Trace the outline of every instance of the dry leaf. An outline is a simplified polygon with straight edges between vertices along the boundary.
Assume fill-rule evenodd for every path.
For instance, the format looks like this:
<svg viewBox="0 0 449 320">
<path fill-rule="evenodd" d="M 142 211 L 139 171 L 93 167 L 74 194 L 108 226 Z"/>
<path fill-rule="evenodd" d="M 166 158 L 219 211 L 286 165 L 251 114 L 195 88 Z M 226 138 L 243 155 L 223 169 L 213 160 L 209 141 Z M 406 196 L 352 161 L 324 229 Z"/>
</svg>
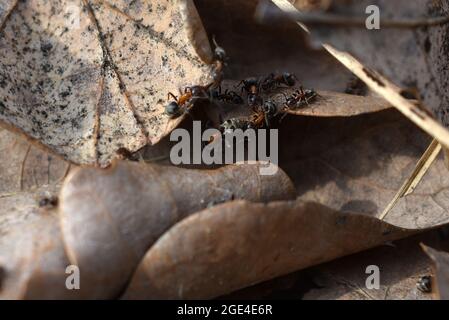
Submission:
<svg viewBox="0 0 449 320">
<path fill-rule="evenodd" d="M 449 254 L 446 252 L 436 250 L 428 246 L 422 244 L 421 246 L 428 256 L 433 260 L 435 272 L 436 279 L 433 283 L 437 285 L 435 289 L 437 297 L 442 300 L 449 300 Z"/>
<path fill-rule="evenodd" d="M 365 215 L 341 213 L 315 203 L 307 202 L 272 202 L 268 204 L 256 204 L 243 201 L 236 201 L 208 209 L 190 216 L 174 226 L 157 241 L 145 256 L 136 271 L 124 296 L 125 299 L 204 299 L 213 298 L 259 282 L 344 255 L 372 247 L 384 242 L 410 235 L 410 231 L 395 227 Z"/>
<path fill-rule="evenodd" d="M 1 0 L 0 5 L 0 17 L 3 17 L 0 36 L 0 120 L 48 146 L 52 150 L 74 163 L 108 165 L 120 147 L 133 152 L 149 143 L 153 144 L 180 122 L 180 118 L 169 123 L 164 111 L 168 91 L 178 94 L 178 89 L 188 85 L 209 83 L 211 79 L 211 66 L 202 61 L 199 56 L 211 62 L 211 55 L 201 22 L 197 16 L 191 0 L 152 1 L 147 0 L 130 3 L 124 0 L 85 0 L 76 2 L 67 0 L 37 1 L 11 1 Z"/>
<path fill-rule="evenodd" d="M 65 286 L 65 269 L 69 263 L 64 250 L 57 213 L 53 209 L 42 206 L 44 199 L 58 194 L 58 186 L 69 168 L 69 164 L 33 146 L 29 142 L 6 130 L 0 128 L 0 267 L 2 274 L 0 281 L 0 299 L 17 299 L 80 298 L 83 292 L 67 290 Z"/>
<path fill-rule="evenodd" d="M 252 76 L 265 76 L 273 72 L 277 73 L 284 72 L 295 73 L 303 87 L 329 91 L 344 92 L 352 74 L 322 48 L 311 48 L 306 38 L 295 23 L 287 20 L 266 25 L 258 23 L 254 18 L 259 0 L 247 0 L 243 1 L 237 0 L 195 0 L 196 4 L 206 30 L 210 37 L 214 35 L 218 42 L 226 51 L 229 58 L 228 65 L 225 69 L 225 79 L 239 80 Z"/>
<path fill-rule="evenodd" d="M 417 283 L 421 277 L 432 275 L 432 262 L 423 252 L 419 244 L 424 241 L 430 245 L 443 244 L 447 247 L 449 238 L 442 235 L 444 229 L 440 228 L 419 235 L 396 241 L 390 242 L 378 247 L 296 272 L 237 291 L 219 298 L 227 300 L 258 299 L 342 300 L 431 300 L 433 295 L 418 290 Z M 373 265 L 378 266 L 380 270 L 379 288 L 368 289 L 365 283 L 373 273 L 367 273 L 367 267 Z"/>
<path fill-rule="evenodd" d="M 446 89 L 449 75 L 446 65 L 448 64 L 447 39 L 449 27 L 445 24 L 419 28 L 394 28 L 382 25 L 383 21 L 401 20 L 416 21 L 447 16 L 449 1 L 416 0 L 412 1 L 408 0 L 387 1 L 383 0 L 371 1 L 359 1 L 335 0 L 329 13 L 345 17 L 359 17 L 366 19 L 366 8 L 370 5 L 378 5 L 380 12 L 380 30 L 368 30 L 364 24 L 359 27 L 342 28 L 330 25 L 326 26 L 315 26 L 311 28 L 312 36 L 316 36 L 324 43 L 330 43 L 338 49 L 350 52 L 360 59 L 366 66 L 378 71 L 405 89 L 418 89 L 418 95 L 443 124 L 449 125 L 448 110 L 449 96 Z M 333 32 L 328 32 L 331 27 Z"/>
<path fill-rule="evenodd" d="M 271 100 L 277 105 L 279 112 L 277 120 L 284 119 L 284 111 L 292 115 L 296 115 L 320 117 L 347 117 L 360 115 L 366 113 L 378 112 L 392 107 L 390 104 L 381 98 L 370 96 L 361 96 L 329 91 L 317 91 L 318 95 L 315 99 L 308 104 L 296 109 L 282 110 L 286 101 L 286 96 L 288 97 L 301 87 L 297 84 L 292 87 L 281 87 L 271 92 L 263 92 L 259 95 L 266 101 Z M 208 106 L 206 111 L 210 119 L 218 126 L 221 119 L 221 121 L 236 117 L 248 117 L 253 113 L 252 109 L 246 105 L 227 103 L 215 103 Z M 235 90 L 240 81 L 223 80 L 222 91 L 229 90 Z M 241 96 L 246 104 L 247 95 L 243 93 Z"/>
<path fill-rule="evenodd" d="M 60 299 L 81 298 L 83 291 L 73 290 L 66 290 L 65 281 L 68 276 L 65 272 L 66 268 L 70 264 L 63 246 L 57 212 L 38 207 L 38 195 L 49 192 L 48 188 L 43 188 L 36 192 L 23 192 L 4 197 L 0 196 L 0 266 L 2 273 L 0 299 Z M 49 189 L 53 194 L 57 191 Z"/>
<path fill-rule="evenodd" d="M 348 118 L 317 118 L 287 117 L 283 123 L 284 127 L 280 131 L 280 165 L 289 175 L 295 183 L 300 198 L 306 201 L 319 202 L 336 210 L 358 212 L 379 217 L 405 179 L 410 175 L 423 152 L 430 143 L 430 138 L 395 110 L 386 110 L 381 112 Z M 395 207 L 387 216 L 386 221 L 405 228 L 422 229 L 443 224 L 449 221 L 449 205 L 448 198 L 449 177 L 440 173 L 445 171 L 444 160 L 440 155 L 414 192 L 400 199 Z"/>
<path fill-rule="evenodd" d="M 265 163 L 227 166 L 216 170 L 193 170 L 125 162 L 119 162 L 114 166 L 105 170 L 91 169 L 82 169 L 71 175 L 65 183 L 61 192 L 61 206 L 60 210 L 62 230 L 67 252 L 72 263 L 78 265 L 82 271 L 83 287 L 90 291 L 90 298 L 112 298 L 117 296 L 126 284 L 133 271 L 148 248 L 172 225 L 188 215 L 208 206 L 234 199 L 246 199 L 252 201 L 265 201 L 291 199 L 295 197 L 294 187 L 288 177 L 280 170 L 273 176 L 264 176 L 259 174 L 259 169 Z"/>
<path fill-rule="evenodd" d="M 70 165 L 66 162 L 55 156 L 34 146 L 28 141 L 4 129 L 0 129 L 0 195 L 9 194 L 36 189 L 42 186 L 61 182 L 69 169 Z"/>
</svg>

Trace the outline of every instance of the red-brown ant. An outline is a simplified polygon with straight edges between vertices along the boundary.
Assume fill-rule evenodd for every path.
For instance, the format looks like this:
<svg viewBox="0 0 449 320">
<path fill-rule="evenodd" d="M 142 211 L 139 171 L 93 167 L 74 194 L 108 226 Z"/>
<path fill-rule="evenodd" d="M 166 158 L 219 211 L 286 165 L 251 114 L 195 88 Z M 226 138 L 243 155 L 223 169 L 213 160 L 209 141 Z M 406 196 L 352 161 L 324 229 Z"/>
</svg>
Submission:
<svg viewBox="0 0 449 320">
<path fill-rule="evenodd" d="M 242 86 L 241 88 L 241 92 L 246 91 L 247 93 L 248 105 L 250 106 L 254 106 L 259 105 L 262 103 L 262 99 L 259 95 L 260 87 L 260 83 L 259 79 L 252 77 L 253 78 L 248 78 L 240 81 L 237 85 L 236 87 Z"/>
<path fill-rule="evenodd" d="M 307 105 L 319 95 L 312 89 L 308 89 L 304 90 L 301 85 L 300 90 L 297 90 L 292 94 L 288 97 L 284 94 L 286 100 L 284 104 L 284 109 L 295 109 L 300 107 L 304 105 Z"/>
<path fill-rule="evenodd" d="M 171 96 L 175 100 L 166 105 L 165 109 L 165 113 L 171 117 L 171 118 L 175 118 L 181 115 L 193 106 L 193 102 L 197 99 L 204 98 L 208 98 L 208 91 L 210 87 L 214 84 L 212 83 L 206 86 L 196 86 L 186 87 L 183 94 L 179 98 L 169 91 L 168 96 L 168 100 Z"/>
</svg>

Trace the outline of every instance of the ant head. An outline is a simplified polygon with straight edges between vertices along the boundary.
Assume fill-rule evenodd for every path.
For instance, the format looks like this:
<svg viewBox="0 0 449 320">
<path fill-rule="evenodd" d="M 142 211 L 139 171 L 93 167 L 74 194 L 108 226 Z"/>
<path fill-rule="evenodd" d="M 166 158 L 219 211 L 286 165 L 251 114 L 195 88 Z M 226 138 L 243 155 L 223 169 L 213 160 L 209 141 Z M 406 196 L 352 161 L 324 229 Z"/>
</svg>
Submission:
<svg viewBox="0 0 449 320">
<path fill-rule="evenodd" d="M 252 78 L 248 78 L 243 81 L 246 87 L 247 86 L 257 86 L 259 82 L 257 78 L 253 77 Z"/>
<path fill-rule="evenodd" d="M 195 97 L 205 96 L 204 88 L 203 88 L 199 86 L 193 86 L 192 88 L 191 86 L 189 92 Z"/>
<path fill-rule="evenodd" d="M 209 94 L 210 98 L 214 99 L 218 99 L 219 95 L 219 93 L 218 89 L 210 88 L 209 90 Z"/>
<path fill-rule="evenodd" d="M 214 37 L 213 35 L 212 40 L 215 46 L 214 54 L 216 59 L 224 62 L 227 58 L 226 52 L 223 48 L 218 45 L 216 41 L 215 36 Z"/>
<path fill-rule="evenodd" d="M 232 100 L 234 104 L 243 104 L 244 102 L 243 98 L 239 95 L 234 93 L 233 95 L 232 93 Z"/>
<path fill-rule="evenodd" d="M 179 115 L 180 113 L 180 108 L 177 102 L 173 101 L 166 105 L 165 109 L 165 113 L 171 117 L 175 117 Z"/>
<path fill-rule="evenodd" d="M 250 94 L 252 95 L 248 95 L 248 105 L 250 106 L 254 106 L 260 103 L 261 103 L 261 98 L 258 96 L 254 94 Z"/>
<path fill-rule="evenodd" d="M 286 85 L 287 84 L 289 86 L 294 86 L 296 82 L 296 76 L 294 74 L 286 73 L 288 72 L 284 73 L 283 74 L 283 79 Z"/>
<path fill-rule="evenodd" d="M 263 109 L 265 113 L 270 113 L 268 114 L 275 113 L 277 109 L 277 108 L 276 104 L 273 101 L 269 100 L 265 102 L 263 106 Z"/>
<path fill-rule="evenodd" d="M 317 94 L 315 90 L 313 89 L 307 89 L 304 91 L 304 95 L 309 98 L 312 97 L 316 96 Z"/>
<path fill-rule="evenodd" d="M 222 61 L 226 61 L 227 59 L 226 51 L 221 47 L 216 47 L 214 51 L 215 58 L 218 60 Z"/>
</svg>

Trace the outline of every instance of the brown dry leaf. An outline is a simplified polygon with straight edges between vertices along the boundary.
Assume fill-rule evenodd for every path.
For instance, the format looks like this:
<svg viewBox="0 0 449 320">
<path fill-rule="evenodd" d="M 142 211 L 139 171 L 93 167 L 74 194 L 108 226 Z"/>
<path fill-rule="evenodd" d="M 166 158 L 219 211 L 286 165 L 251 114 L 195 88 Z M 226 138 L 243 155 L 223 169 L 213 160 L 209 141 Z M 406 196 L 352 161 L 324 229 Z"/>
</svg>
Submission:
<svg viewBox="0 0 449 320">
<path fill-rule="evenodd" d="M 56 183 L 61 183 L 70 168 L 69 164 L 58 157 L 50 154 L 42 149 L 36 147 L 28 141 L 7 130 L 0 128 L 0 196 L 17 193 L 21 191 L 27 191 L 35 189 L 45 185 L 53 185 Z"/>
<path fill-rule="evenodd" d="M 290 109 L 287 113 L 294 115 L 299 115 L 321 117 L 347 117 L 376 112 L 391 108 L 390 104 L 381 98 L 370 96 L 361 96 L 329 91 L 323 91 L 317 90 L 318 96 L 308 104 L 296 109 Z M 260 96 L 265 100 L 271 100 L 281 109 L 286 100 L 285 96 L 289 96 L 300 88 L 298 84 L 292 87 L 282 87 L 270 93 L 261 93 Z M 229 118 L 247 115 L 251 114 L 251 108 L 246 106 L 242 108 L 242 105 L 224 103 L 219 106 L 219 112 L 221 116 L 225 120 Z M 228 81 L 223 81 L 222 90 L 235 90 L 240 81 Z M 242 98 L 246 100 L 246 95 L 242 93 Z"/>
<path fill-rule="evenodd" d="M 148 248 L 172 225 L 186 216 L 211 205 L 235 199 L 246 199 L 252 201 L 264 201 L 294 199 L 295 193 L 291 180 L 280 170 L 273 176 L 264 176 L 259 174 L 259 169 L 267 163 L 233 165 L 214 170 L 199 170 L 149 165 L 142 163 L 120 162 L 107 170 L 89 169 L 82 169 L 76 172 L 67 179 L 60 194 L 61 207 L 60 212 L 63 237 L 71 263 L 79 266 L 82 271 L 83 287 L 90 292 L 90 298 L 112 298 L 117 296 L 127 283 L 133 271 Z"/>
<path fill-rule="evenodd" d="M 421 277 L 432 275 L 432 260 L 421 250 L 420 243 L 424 242 L 430 245 L 442 245 L 447 248 L 449 244 L 449 238 L 443 234 L 446 227 L 432 230 L 419 235 L 396 241 L 390 242 L 376 248 L 368 250 L 296 272 L 220 297 L 220 299 L 232 300 L 247 299 L 290 299 L 315 300 L 428 300 L 433 298 L 432 294 L 419 291 L 416 284 Z M 372 265 L 378 266 L 380 270 L 379 288 L 367 289 L 366 282 L 371 273 L 366 273 L 367 267 Z"/>
<path fill-rule="evenodd" d="M 298 109 L 288 111 L 289 114 L 322 117 L 346 117 L 360 115 L 360 114 L 376 112 L 391 108 L 391 105 L 383 99 L 378 97 L 353 95 L 335 92 L 325 91 L 317 91 L 318 97 L 307 105 Z M 270 98 L 280 106 L 285 101 L 285 97 L 282 95 L 274 95 Z M 285 90 L 286 95 L 287 94 L 291 93 L 291 90 Z"/>
<path fill-rule="evenodd" d="M 67 276 L 65 272 L 66 268 L 70 263 L 65 253 L 61 235 L 57 212 L 38 207 L 38 195 L 50 192 L 54 194 L 56 190 L 42 188 L 34 192 L 23 192 L 4 197 L 0 196 L 0 267 L 2 274 L 0 281 L 0 299 L 58 299 L 81 298 L 83 291 L 66 289 L 65 282 Z"/>
<path fill-rule="evenodd" d="M 2 275 L 0 282 L 0 299 L 19 299 L 72 298 L 80 297 L 81 292 L 67 290 L 65 286 L 65 269 L 69 262 L 65 254 L 57 214 L 54 210 L 39 207 L 40 200 L 51 195 L 56 195 L 61 182 L 69 168 L 69 164 L 35 147 L 31 143 L 4 129 L 0 129 L 0 267 Z"/>
<path fill-rule="evenodd" d="M 287 260 L 297 258 L 294 265 L 285 266 L 284 260 L 272 261 L 255 266 L 257 259 L 242 249 L 242 257 L 236 248 L 248 247 L 248 251 L 275 255 L 278 250 L 286 250 L 287 245 L 278 242 L 271 247 L 260 239 L 261 235 L 271 235 L 275 225 L 255 215 L 251 223 L 258 225 L 258 229 L 246 230 L 247 221 L 244 217 L 247 211 L 254 215 L 265 211 L 276 216 L 277 211 L 286 221 L 293 213 L 285 209 L 260 209 L 222 206 L 224 214 L 213 208 L 200 214 L 185 219 L 168 231 L 148 252 L 131 284 L 126 298 L 142 297 L 161 298 L 186 298 L 213 297 L 289 272 L 361 250 L 348 246 L 347 242 L 365 249 L 384 243 L 390 235 L 370 234 L 384 223 L 376 219 L 394 195 L 404 177 L 409 175 L 431 139 L 394 109 L 351 117 L 289 117 L 284 120 L 280 132 L 280 165 L 294 181 L 300 201 L 320 203 L 340 217 L 337 224 L 334 216 L 303 210 L 304 221 L 287 222 L 295 225 L 294 244 L 312 242 L 297 256 L 286 253 L 280 257 Z M 444 160 L 440 156 L 412 194 L 402 198 L 387 220 L 394 231 L 406 226 L 410 231 L 391 235 L 397 238 L 438 226 L 449 222 L 447 197 L 449 178 L 439 173 L 444 167 Z M 361 231 L 365 222 L 358 222 L 352 227 L 345 221 L 360 218 L 352 212 L 363 214 L 370 223 L 369 232 Z M 198 217 L 202 215 L 216 219 L 216 229 L 204 228 L 207 223 Z M 251 269 L 233 280 L 228 279 L 241 269 L 243 265 Z M 329 238 L 339 233 L 342 228 L 351 234 L 341 239 Z M 224 227 L 227 223 L 242 237 L 234 240 L 235 234 Z M 253 268 L 265 267 L 265 273 L 255 272 Z M 197 274 L 197 263 L 192 267 L 192 261 L 202 261 Z M 229 255 L 216 257 L 224 249 Z M 186 253 L 181 257 L 178 253 L 179 249 Z M 310 240 L 311 234 L 321 237 Z M 237 216 L 228 221 L 227 215 Z M 361 232 L 359 241 L 354 234 Z M 240 242 L 232 247 L 233 240 Z M 191 275 L 185 279 L 188 270 Z M 206 246 L 206 238 L 211 244 Z M 210 273 L 209 279 L 203 276 Z M 299 227 L 305 231 L 298 232 Z M 288 233 L 283 230 L 280 234 Z"/>
<path fill-rule="evenodd" d="M 211 51 L 202 26 L 191 0 L 150 1 L 144 0 L 130 3 L 124 0 L 85 0 L 81 1 L 53 0 L 44 2 L 36 0 L 20 1 L 1 0 L 0 5 L 0 72 L 0 120 L 48 146 L 52 150 L 74 163 L 107 165 L 114 157 L 117 150 L 121 148 L 133 152 L 147 144 L 155 144 L 165 134 L 177 125 L 180 119 L 171 122 L 163 112 L 169 90 L 177 95 L 179 88 L 194 84 L 204 85 L 211 80 Z"/>
<path fill-rule="evenodd" d="M 436 284 L 436 295 L 439 299 L 444 300 L 449 300 L 449 254 L 446 252 L 436 250 L 430 247 L 425 245 L 421 245 L 423 249 L 427 254 L 433 261 L 434 265 L 436 281 L 432 284 Z"/>
<path fill-rule="evenodd" d="M 329 13 L 344 17 L 356 17 L 366 19 L 366 8 L 370 5 L 378 5 L 381 15 L 381 24 L 379 30 L 368 30 L 364 23 L 358 27 L 337 27 L 333 25 L 315 25 L 311 28 L 312 36 L 316 36 L 321 42 L 331 44 L 338 49 L 352 53 L 366 66 L 379 72 L 404 89 L 418 89 L 418 95 L 444 125 L 449 125 L 449 95 L 445 89 L 448 85 L 449 73 L 447 67 L 449 54 L 447 44 L 449 27 L 448 23 L 418 28 L 394 28 L 382 25 L 382 21 L 390 20 L 415 21 L 447 16 L 449 8 L 449 2 L 445 0 L 441 1 L 425 0 L 401 0 L 393 1 L 379 0 L 375 1 L 367 0 L 334 0 Z"/>
<path fill-rule="evenodd" d="M 347 118 L 321 118 L 287 117 L 280 131 L 280 165 L 289 175 L 295 183 L 299 196 L 302 200 L 317 202 L 339 211 L 348 211 L 364 213 L 378 218 L 408 175 L 409 176 L 431 139 L 398 112 L 392 109 L 376 113 Z M 432 227 L 449 222 L 449 176 L 440 174 L 445 170 L 443 157 L 439 156 L 413 193 L 401 198 L 385 220 L 390 223 L 406 228 L 421 229 Z"/>
<path fill-rule="evenodd" d="M 441 238 L 436 229 L 425 234 L 394 242 L 381 247 L 354 255 L 312 268 L 309 273 L 319 288 L 313 289 L 304 296 L 304 300 L 432 300 L 432 294 L 421 292 L 416 286 L 421 277 L 432 275 L 431 261 L 422 251 L 419 245 L 420 241 L 439 243 Z M 365 269 L 371 265 L 379 266 L 380 272 L 379 289 L 368 289 L 365 284 L 368 276 Z"/>
<path fill-rule="evenodd" d="M 344 255 L 363 250 L 385 242 L 410 235 L 412 232 L 388 224 L 366 215 L 342 213 L 312 202 L 272 202 L 268 204 L 256 204 L 243 201 L 234 201 L 205 210 L 190 216 L 174 226 L 157 241 L 147 253 L 136 271 L 123 298 L 128 299 L 203 299 L 212 298 L 300 269 Z"/>
<path fill-rule="evenodd" d="M 265 76 L 270 73 L 290 72 L 295 73 L 302 85 L 307 88 L 312 88 L 329 91 L 344 92 L 348 82 L 351 78 L 351 73 L 322 48 L 312 48 L 304 35 L 295 23 L 287 20 L 265 25 L 258 23 L 254 17 L 259 0 L 247 0 L 243 1 L 237 0 L 195 0 L 199 12 L 209 37 L 215 36 L 218 44 L 224 48 L 229 58 L 228 64 L 225 70 L 225 79 L 239 80 L 253 76 Z"/>
<path fill-rule="evenodd" d="M 441 123 L 445 124 L 445 120 L 439 122 L 434 118 L 432 113 L 427 106 L 422 104 L 419 89 L 412 87 L 401 88 L 376 70 L 369 64 L 360 61 L 349 52 L 339 50 L 325 42 L 322 46 L 341 63 L 362 80 L 376 93 L 383 97 L 417 125 L 435 138 L 445 147 L 449 149 L 449 132 Z M 344 30 L 348 29 L 364 29 L 370 31 L 366 26 L 367 20 L 366 16 L 349 15 L 343 16 L 333 13 L 321 15 L 310 15 L 299 12 L 288 0 L 271 0 L 275 5 L 286 15 L 297 21 L 298 25 L 304 30 L 310 32 L 305 23 L 315 25 L 325 25 L 325 39 L 331 33 L 328 29 L 329 26 L 337 26 Z M 396 16 L 392 20 L 382 19 L 382 29 L 409 30 L 416 30 L 421 27 L 426 33 L 428 28 L 445 28 L 448 24 L 448 17 L 443 14 L 437 17 L 421 16 L 398 20 Z M 259 9 L 259 17 L 263 19 L 268 16 L 277 10 L 271 11 L 268 5 Z M 442 3 L 431 3 L 429 11 L 444 11 Z M 419 103 L 408 100 L 409 95 L 418 99 Z M 442 71 L 443 82 L 447 81 L 446 72 Z M 369 7 L 363 7 L 356 10 L 359 14 Z M 410 48 L 416 49 L 416 43 L 408 43 Z M 432 80 L 426 83 L 426 87 L 437 82 Z M 343 11 L 349 7 L 342 0 Z M 390 12 L 404 12 L 395 8 L 393 11 L 390 6 Z M 436 66 L 444 59 L 437 59 Z M 377 41 L 374 46 L 376 50 L 378 43 L 384 43 Z M 351 37 L 344 40 L 351 39 L 351 44 L 355 40 Z M 422 4 L 412 3 L 411 7 Z M 422 70 L 418 70 L 415 75 L 419 75 Z M 419 60 L 414 66 L 419 66 Z M 383 0 L 377 2 L 385 4 Z M 424 71 L 431 72 L 430 68 Z M 426 52 L 429 47 L 425 46 Z M 378 18 L 379 13 L 375 12 Z M 391 42 L 396 44 L 401 42 Z M 405 50 L 402 46 L 401 50 Z"/>
</svg>

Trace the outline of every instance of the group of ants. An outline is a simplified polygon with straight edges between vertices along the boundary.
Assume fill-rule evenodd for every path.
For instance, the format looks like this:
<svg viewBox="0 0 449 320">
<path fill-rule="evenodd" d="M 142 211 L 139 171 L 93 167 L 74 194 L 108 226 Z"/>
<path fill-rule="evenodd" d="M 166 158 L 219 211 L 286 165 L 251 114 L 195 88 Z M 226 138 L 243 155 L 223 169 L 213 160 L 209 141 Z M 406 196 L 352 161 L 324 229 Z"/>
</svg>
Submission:
<svg viewBox="0 0 449 320">
<path fill-rule="evenodd" d="M 294 74 L 286 72 L 279 74 L 270 73 L 269 75 L 260 78 L 252 77 L 240 81 L 235 88 L 240 88 L 240 95 L 235 91 L 226 89 L 222 94 L 221 85 L 223 74 L 223 69 L 228 59 L 225 50 L 216 43 L 215 38 L 212 39 L 215 46 L 214 57 L 215 55 L 215 66 L 213 74 L 213 82 L 205 86 L 198 85 L 186 87 L 179 98 L 169 91 L 168 95 L 168 99 L 173 98 L 165 107 L 165 113 L 172 119 L 176 118 L 189 111 L 190 109 L 198 99 L 206 99 L 235 104 L 243 105 L 245 102 L 242 96 L 246 92 L 247 104 L 252 110 L 252 114 L 248 117 L 242 118 L 232 118 L 225 121 L 219 126 L 221 130 L 227 132 L 237 129 L 245 130 L 250 128 L 255 129 L 259 129 L 264 127 L 269 128 L 271 119 L 272 120 L 280 114 L 286 115 L 288 110 L 293 110 L 307 105 L 315 99 L 318 95 L 313 89 L 304 89 L 301 85 L 298 89 L 288 96 L 283 93 L 285 100 L 282 106 L 278 107 L 271 99 L 264 100 L 260 93 L 270 93 L 281 87 L 294 87 L 298 79 Z"/>
</svg>

